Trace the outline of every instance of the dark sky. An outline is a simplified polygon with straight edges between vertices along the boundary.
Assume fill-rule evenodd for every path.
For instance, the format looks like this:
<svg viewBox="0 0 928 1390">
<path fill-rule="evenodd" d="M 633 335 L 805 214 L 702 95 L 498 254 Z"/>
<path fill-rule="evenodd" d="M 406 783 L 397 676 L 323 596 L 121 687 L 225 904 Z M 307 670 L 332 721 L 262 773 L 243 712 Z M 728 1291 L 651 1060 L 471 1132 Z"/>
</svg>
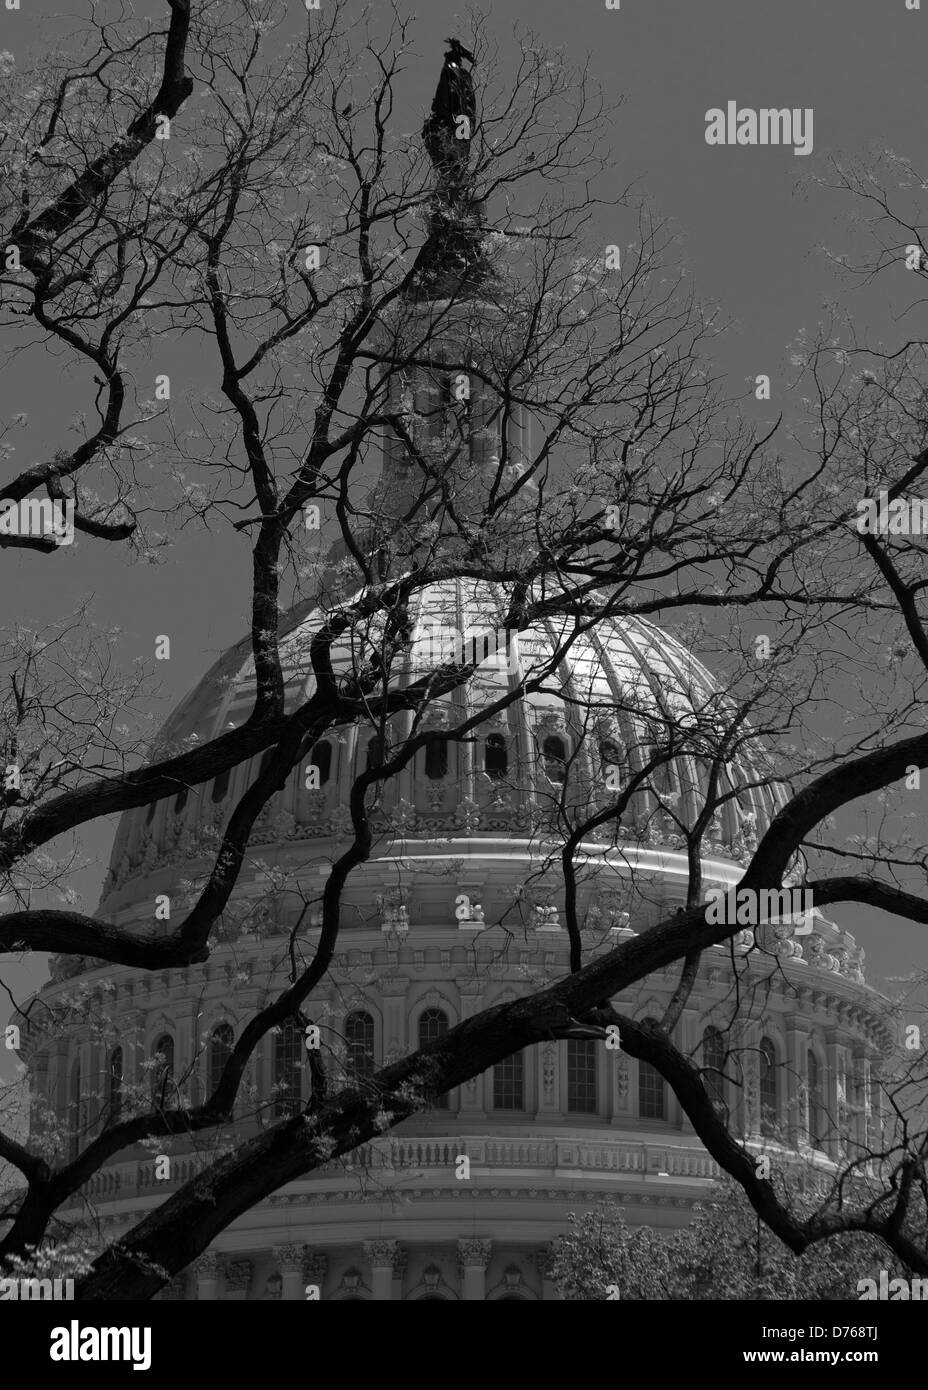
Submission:
<svg viewBox="0 0 928 1390">
<path fill-rule="evenodd" d="M 606 10 L 604 0 L 494 0 L 489 23 L 504 56 L 514 54 L 513 26 L 530 27 L 546 45 L 563 46 L 567 62 L 590 59 L 592 72 L 610 95 L 626 97 L 610 137 L 622 181 L 635 179 L 683 235 L 691 275 L 701 297 L 718 303 L 735 325 L 719 344 L 719 364 L 738 386 L 761 371 L 772 375 L 774 413 L 793 408 L 787 390 L 789 345 L 802 328 L 813 330 L 834 298 L 853 309 L 858 322 L 893 344 L 902 337 L 897 317 L 908 287 L 898 278 L 899 304 L 886 300 L 886 284 L 854 292 L 836 279 L 819 247 L 843 250 L 851 246 L 850 207 L 817 188 L 798 187 L 832 154 L 889 148 L 916 160 L 920 155 L 928 11 L 909 11 L 904 0 L 621 0 L 620 10 Z M 0 619 L 42 626 L 90 597 L 97 623 L 121 627 L 116 647 L 121 664 L 151 658 L 155 633 L 171 633 L 174 657 L 161 665 L 164 713 L 247 626 L 249 565 L 244 541 L 200 532 L 179 537 L 166 565 L 130 565 L 116 548 L 84 540 L 50 558 L 5 550 Z M 27 410 L 31 420 L 6 468 L 18 470 L 74 436 L 65 433 L 73 413 L 86 402 L 84 377 L 62 375 L 59 361 L 32 356 L 6 368 L 0 377 L 0 415 Z M 814 108 L 814 153 L 798 158 L 790 148 L 710 147 L 705 143 L 706 111 L 731 100 L 743 106 Z M 467 32 L 466 11 L 443 0 L 429 0 L 413 33 L 421 59 L 407 68 L 403 116 L 415 129 L 434 90 L 445 35 Z M 870 979 L 928 966 L 925 928 L 843 912 L 833 914 L 866 945 Z M 63 13 L 43 0 L 22 0 L 19 12 L 0 7 L 0 45 L 24 67 L 41 54 L 50 15 Z M 112 831 L 87 835 L 81 845 L 98 862 L 77 880 L 84 910 L 93 910 Z M 4 968 L 4 980 L 20 995 L 43 974 L 33 965 Z M 90 7 L 75 0 L 65 12 L 78 27 Z M 160 15 L 164 7 L 142 0 L 135 13 Z M 207 362 L 203 384 L 217 386 L 215 366 Z M 294 1 L 294 23 L 303 24 L 302 8 Z M 905 334 L 922 329 L 910 318 Z"/>
</svg>

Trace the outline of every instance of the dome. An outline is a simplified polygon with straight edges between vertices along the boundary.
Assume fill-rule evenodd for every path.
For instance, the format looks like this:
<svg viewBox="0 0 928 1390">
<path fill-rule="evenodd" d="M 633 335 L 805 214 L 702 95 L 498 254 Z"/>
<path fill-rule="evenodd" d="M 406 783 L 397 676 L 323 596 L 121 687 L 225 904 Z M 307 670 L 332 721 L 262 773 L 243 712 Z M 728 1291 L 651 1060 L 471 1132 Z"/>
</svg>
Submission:
<svg viewBox="0 0 928 1390">
<path fill-rule="evenodd" d="M 370 865 L 403 854 L 450 861 L 492 855 L 492 841 L 505 842 L 507 856 L 520 844 L 526 860 L 536 858 L 553 832 L 612 804 L 622 786 L 637 784 L 621 820 L 592 829 L 586 848 L 603 859 L 679 851 L 705 800 L 714 742 L 734 711 L 706 668 L 677 640 L 641 617 L 612 618 L 591 624 L 559 616 L 507 633 L 505 592 L 491 583 L 457 579 L 429 585 L 414 595 L 401 623 L 402 640 L 387 661 L 390 690 L 407 689 L 448 659 L 480 661 L 468 683 L 427 703 L 417 724 L 410 709 L 386 720 L 384 740 L 373 716 L 327 730 L 258 817 L 249 845 L 261 847 L 262 857 L 299 846 L 299 862 L 330 862 L 350 832 L 349 795 L 355 776 L 415 732 L 448 729 L 476 719 L 466 739 L 436 742 L 368 795 L 376 844 Z M 266 753 L 202 785 L 122 816 L 103 897 L 109 911 L 129 905 L 138 887 L 149 902 L 149 874 L 207 856 L 230 810 L 257 774 Z M 247 720 L 255 698 L 254 667 L 247 638 L 223 657 L 166 722 L 157 744 L 164 755 L 210 740 Z M 726 799 L 710 826 L 704 843 L 712 856 L 737 864 L 751 850 L 781 798 L 762 783 L 770 766 L 758 742 L 742 737 L 735 755 L 719 772 L 718 794 Z M 281 655 L 289 714 L 315 692 L 309 646 L 329 614 L 303 605 L 282 624 Z M 343 686 L 384 659 L 384 618 L 380 616 L 347 632 L 332 648 L 332 667 Z M 525 678 L 530 688 L 505 708 L 492 709 Z"/>
<path fill-rule="evenodd" d="M 366 1085 L 380 1065 L 429 1043 L 477 1011 L 515 999 L 570 970 L 559 850 L 564 830 L 616 794 L 604 788 L 603 767 L 616 769 L 620 788 L 639 782 L 620 824 L 594 830 L 575 855 L 578 913 L 586 958 L 644 930 L 685 898 L 689 865 L 679 841 L 705 790 L 709 736 L 730 713 L 716 682 L 680 643 L 639 617 L 601 622 L 576 632 L 552 618 L 506 640 L 502 592 L 485 583 L 458 581 L 426 587 L 410 607 L 391 675 L 392 688 L 409 688 L 450 647 L 498 634 L 469 682 L 426 708 L 433 729 L 472 720 L 469 741 L 451 741 L 446 759 L 420 751 L 370 806 L 373 848 L 344 885 L 338 950 L 312 998 L 334 1084 Z M 237 1219 L 159 1298 L 302 1300 L 308 1282 L 325 1301 L 554 1299 L 549 1244 L 575 1212 L 608 1197 L 621 1202 L 628 1221 L 669 1229 L 685 1221 L 719 1175 L 672 1090 L 646 1064 L 585 1038 L 540 1042 L 473 1077 L 377 1138 L 287 1184 Z M 68 957 L 54 958 L 42 1009 L 22 1017 L 23 1043 L 44 1104 L 61 1119 L 73 1157 L 82 1143 L 83 1087 L 143 1105 L 154 1076 L 187 1106 L 210 1094 L 231 1040 L 287 982 L 296 928 L 313 945 L 313 912 L 330 865 L 348 847 L 347 795 L 378 729 L 361 719 L 326 734 L 261 814 L 236 888 L 202 966 L 146 972 Z M 789 1163 L 833 1164 L 854 1144 L 872 1147 L 879 1130 L 878 1068 L 892 1046 L 881 999 L 865 984 L 857 943 L 815 910 L 815 929 L 795 940 L 791 922 L 779 922 L 707 951 L 674 1037 L 685 1055 L 702 1058 L 740 1143 Z M 104 912 L 150 931 L 155 894 L 176 895 L 209 871 L 223 819 L 256 773 L 260 757 L 202 787 L 121 819 Z M 69 1201 L 75 1220 L 89 1201 L 109 1239 L 150 1210 L 159 1190 L 177 1190 L 213 1161 L 216 1140 L 208 1134 L 201 1149 L 194 1134 L 172 1141 L 166 1174 L 144 1148 L 120 1153 Z M 733 882 L 776 802 L 759 784 L 769 772 L 762 748 L 748 736 L 723 774 L 730 796 L 704 844 L 703 879 Z M 236 1132 L 242 1138 L 294 1114 L 314 1087 L 299 1028 L 272 1031 L 256 1048 Z M 255 677 L 244 642 L 222 659 L 164 726 L 163 746 L 208 739 L 248 716 Z M 282 644 L 290 709 L 313 692 L 306 652 L 325 615 L 308 607 L 291 615 Z M 637 1019 L 662 1018 L 677 986 L 678 972 L 665 969 L 620 992 L 615 1007 Z M 62 1037 L 57 1012 L 76 996 L 70 977 L 83 971 L 85 996 L 100 1001 L 96 1033 L 82 1020 Z M 335 652 L 335 668 L 346 681 L 371 664 L 375 625 Z M 509 708 L 493 711 L 501 695 L 556 656 L 550 675 Z M 686 747 L 642 777 L 670 719 Z M 405 710 L 386 725 L 387 750 L 411 731 L 413 714 Z M 847 1135 L 830 1123 L 856 1097 Z M 318 786 L 306 787 L 305 766 L 319 769 Z"/>
</svg>

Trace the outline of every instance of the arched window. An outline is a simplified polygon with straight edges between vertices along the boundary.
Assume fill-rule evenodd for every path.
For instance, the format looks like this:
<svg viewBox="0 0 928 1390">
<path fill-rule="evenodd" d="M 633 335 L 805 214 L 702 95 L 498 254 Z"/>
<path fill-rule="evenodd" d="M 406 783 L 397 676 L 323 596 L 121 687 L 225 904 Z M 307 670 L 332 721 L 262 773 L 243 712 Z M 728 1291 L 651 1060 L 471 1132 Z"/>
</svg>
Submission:
<svg viewBox="0 0 928 1390">
<path fill-rule="evenodd" d="M 220 803 L 225 797 L 228 790 L 231 774 L 231 769 L 225 769 L 215 777 L 212 788 L 211 798 L 214 803 Z"/>
<path fill-rule="evenodd" d="M 484 764 L 484 770 L 487 776 L 495 780 L 503 779 L 506 775 L 508 770 L 508 752 L 505 738 L 499 734 L 489 734 L 485 741 Z"/>
<path fill-rule="evenodd" d="M 80 1059 L 76 1057 L 72 1064 L 69 1080 L 68 1107 L 68 1161 L 73 1161 L 77 1158 L 80 1146 L 82 1118 L 81 1111 L 81 1087 L 82 1083 Z"/>
<path fill-rule="evenodd" d="M 567 752 L 564 740 L 559 735 L 549 735 L 544 739 L 542 750 L 545 771 L 548 778 L 552 783 L 562 784 L 566 781 L 567 771 Z"/>
<path fill-rule="evenodd" d="M 567 1112 L 595 1114 L 597 1110 L 597 1045 L 594 1039 L 567 1039 Z"/>
<path fill-rule="evenodd" d="M 369 1078 L 375 1070 L 374 1049 L 374 1020 L 368 1012 L 356 1011 L 349 1014 L 345 1021 L 346 1061 L 347 1069 L 360 1078 Z"/>
<path fill-rule="evenodd" d="M 321 740 L 313 746 L 310 757 L 310 763 L 318 768 L 320 787 L 325 785 L 330 779 L 332 758 L 332 745 L 326 740 Z"/>
<path fill-rule="evenodd" d="M 436 1008 L 427 1008 L 419 1018 L 418 1029 L 419 1048 L 424 1047 L 447 1034 L 449 1027 L 448 1019 L 444 1011 Z M 434 1100 L 432 1108 L 441 1109 L 449 1109 L 449 1098 L 447 1092 Z"/>
<path fill-rule="evenodd" d="M 448 766 L 448 743 L 445 738 L 429 740 L 425 749 L 425 769 L 426 775 L 429 779 L 436 780 L 443 778 L 447 774 Z"/>
<path fill-rule="evenodd" d="M 779 1104 L 775 1046 L 771 1039 L 764 1037 L 759 1044 L 760 1098 L 760 1120 L 761 1134 L 770 1136 L 776 1132 L 779 1115 Z"/>
<path fill-rule="evenodd" d="M 276 1119 L 288 1118 L 299 1111 L 301 1106 L 303 1052 L 303 1036 L 295 1019 L 289 1018 L 276 1031 L 274 1043 L 274 1115 Z"/>
<path fill-rule="evenodd" d="M 705 1030 L 702 1043 L 703 1063 L 703 1082 L 714 1105 L 720 1108 L 726 1107 L 724 1074 L 727 1052 L 724 1037 L 720 1030 L 714 1027 L 710 1027 Z"/>
<path fill-rule="evenodd" d="M 123 1049 L 118 1046 L 111 1051 L 109 1062 L 108 1089 L 108 1113 L 110 1122 L 115 1123 L 120 1118 L 123 1100 L 123 1078 L 124 1072 Z"/>
<path fill-rule="evenodd" d="M 168 1106 L 171 1102 L 170 1093 L 174 1075 L 174 1039 L 168 1034 L 163 1034 L 157 1039 L 152 1050 L 153 1065 L 151 1071 L 152 1099 L 156 1106 Z"/>
<path fill-rule="evenodd" d="M 208 1063 L 208 1092 L 212 1095 L 223 1073 L 224 1069 L 233 1049 L 234 1041 L 234 1031 L 229 1023 L 222 1023 L 213 1030 L 210 1040 Z"/>
<path fill-rule="evenodd" d="M 666 1088 L 664 1080 L 660 1073 L 648 1062 L 638 1059 L 638 1112 L 640 1118 L 665 1120 L 666 1116 Z M 643 1021 L 648 1024 L 655 1024 L 657 1020 L 650 1018 Z"/>
<path fill-rule="evenodd" d="M 524 1100 L 524 1055 L 520 1050 L 493 1067 L 493 1106 L 494 1110 L 523 1111 L 525 1107 Z"/>
<path fill-rule="evenodd" d="M 183 811 L 187 802 L 189 791 L 188 787 L 182 787 L 175 797 L 173 805 L 173 812 L 175 816 L 179 816 Z"/>
<path fill-rule="evenodd" d="M 822 1143 L 824 1136 L 821 1072 L 817 1056 L 813 1049 L 809 1048 L 807 1055 L 808 1113 L 808 1135 L 810 1143 L 814 1146 Z"/>
</svg>

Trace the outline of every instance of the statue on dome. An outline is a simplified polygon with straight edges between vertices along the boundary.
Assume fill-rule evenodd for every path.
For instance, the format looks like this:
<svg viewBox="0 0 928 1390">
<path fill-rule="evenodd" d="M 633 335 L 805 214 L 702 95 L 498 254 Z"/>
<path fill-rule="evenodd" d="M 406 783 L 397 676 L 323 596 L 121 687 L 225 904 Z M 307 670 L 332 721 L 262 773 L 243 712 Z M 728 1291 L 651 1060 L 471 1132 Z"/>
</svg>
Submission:
<svg viewBox="0 0 928 1390">
<path fill-rule="evenodd" d="M 438 185 L 451 191 L 458 188 L 466 175 L 476 114 L 476 101 L 472 77 L 464 63 L 474 64 L 475 56 L 456 39 L 448 38 L 448 45 L 430 113 L 423 125 L 422 134 L 424 145 L 438 176 Z"/>
<path fill-rule="evenodd" d="M 413 271 L 412 294 L 428 298 L 457 296 L 463 292 L 472 293 L 493 273 L 482 257 L 484 240 L 483 205 L 475 195 L 470 168 L 471 143 L 476 129 L 476 99 L 471 70 L 476 57 L 456 39 L 446 39 L 448 46 L 430 111 L 422 127 L 422 140 L 436 176 L 430 200 L 427 239 L 419 251 Z"/>
</svg>

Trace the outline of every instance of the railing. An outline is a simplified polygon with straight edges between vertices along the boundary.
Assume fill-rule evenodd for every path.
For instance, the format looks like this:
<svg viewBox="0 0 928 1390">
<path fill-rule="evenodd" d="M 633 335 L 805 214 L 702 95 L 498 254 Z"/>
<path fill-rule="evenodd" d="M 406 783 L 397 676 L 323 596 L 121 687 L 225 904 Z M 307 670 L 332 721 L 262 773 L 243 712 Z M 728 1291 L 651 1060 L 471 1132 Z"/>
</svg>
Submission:
<svg viewBox="0 0 928 1390">
<path fill-rule="evenodd" d="M 643 1179 L 666 1178 L 709 1180 L 719 1177 L 719 1167 L 701 1147 L 617 1140 L 506 1137 L 462 1135 L 458 1137 L 414 1138 L 390 1137 L 363 1144 L 344 1157 L 329 1164 L 296 1183 L 330 1182 L 340 1174 L 368 1168 L 412 1173 L 430 1169 L 453 1170 L 459 1157 L 467 1156 L 480 1172 L 499 1169 L 520 1170 L 554 1178 L 577 1173 L 627 1174 Z M 114 1165 L 94 1175 L 80 1190 L 81 1201 L 106 1202 L 161 1194 L 185 1184 L 210 1164 L 211 1155 L 171 1157 L 168 1176 L 156 1177 L 156 1160 Z"/>
</svg>

